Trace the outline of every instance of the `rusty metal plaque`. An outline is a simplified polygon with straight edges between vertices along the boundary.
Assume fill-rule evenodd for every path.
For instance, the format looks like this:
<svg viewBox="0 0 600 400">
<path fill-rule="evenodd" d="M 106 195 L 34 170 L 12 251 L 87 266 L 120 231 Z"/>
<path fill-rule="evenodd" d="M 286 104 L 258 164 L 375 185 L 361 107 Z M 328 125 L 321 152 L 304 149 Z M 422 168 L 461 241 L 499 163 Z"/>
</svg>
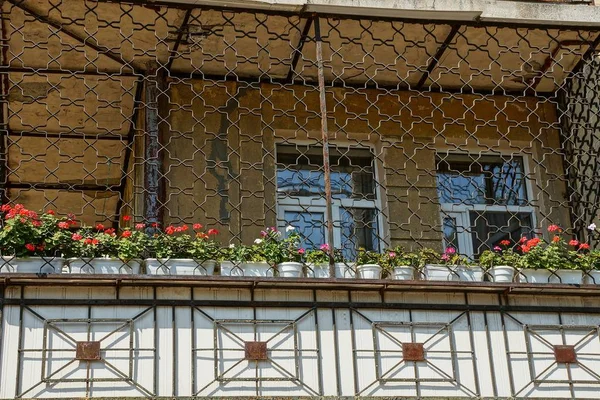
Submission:
<svg viewBox="0 0 600 400">
<path fill-rule="evenodd" d="M 76 353 L 76 360 L 93 361 L 101 359 L 100 354 L 100 341 L 84 341 L 82 342 L 77 342 Z"/>
<path fill-rule="evenodd" d="M 406 361 L 425 361 L 424 351 L 424 347 L 423 343 L 403 343 L 402 346 L 403 359 Z"/>
<path fill-rule="evenodd" d="M 555 359 L 557 363 L 576 363 L 576 354 L 574 346 L 570 345 L 553 345 L 554 351 Z"/>
<path fill-rule="evenodd" d="M 267 351 L 267 342 L 257 342 L 253 341 L 251 342 L 245 342 L 245 359 L 250 360 L 268 360 Z"/>
</svg>

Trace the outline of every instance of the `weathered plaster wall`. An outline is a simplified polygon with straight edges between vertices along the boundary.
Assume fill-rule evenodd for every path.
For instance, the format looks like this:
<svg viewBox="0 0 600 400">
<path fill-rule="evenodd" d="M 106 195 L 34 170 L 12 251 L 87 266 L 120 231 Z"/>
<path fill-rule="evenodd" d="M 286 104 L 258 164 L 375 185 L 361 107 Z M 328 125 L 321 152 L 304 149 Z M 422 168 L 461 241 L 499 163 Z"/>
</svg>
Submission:
<svg viewBox="0 0 600 400">
<path fill-rule="evenodd" d="M 532 202 L 543 225 L 550 221 L 568 225 L 568 213 L 564 213 L 564 186 L 560 181 L 563 173 L 554 105 L 544 100 L 412 92 L 386 92 L 375 90 L 346 90 L 328 89 L 328 125 L 332 141 L 360 146 L 374 145 L 376 156 L 382 167 L 379 179 L 385 190 L 381 211 L 389 223 L 389 237 L 393 243 L 412 245 L 416 238 L 421 245 L 440 245 L 441 237 L 435 175 L 435 151 L 476 152 L 500 151 L 530 157 L 530 186 L 534 187 Z M 164 166 L 168 184 L 167 193 L 168 223 L 195 220 L 218 226 L 229 236 L 239 235 L 246 242 L 254 238 L 261 227 L 275 225 L 275 142 L 309 141 L 316 145 L 321 135 L 318 92 L 313 86 L 286 87 L 267 85 L 249 87 L 243 83 L 213 83 L 206 81 L 189 81 L 189 83 L 172 85 L 170 91 L 170 137 L 165 145 L 170 159 Z"/>
</svg>

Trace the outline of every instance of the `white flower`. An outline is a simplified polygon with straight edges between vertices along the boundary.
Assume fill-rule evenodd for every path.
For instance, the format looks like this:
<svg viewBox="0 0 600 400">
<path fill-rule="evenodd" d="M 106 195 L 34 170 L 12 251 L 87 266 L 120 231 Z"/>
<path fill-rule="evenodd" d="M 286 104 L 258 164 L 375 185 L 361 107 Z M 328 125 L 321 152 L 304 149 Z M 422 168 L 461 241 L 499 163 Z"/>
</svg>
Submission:
<svg viewBox="0 0 600 400">
<path fill-rule="evenodd" d="M 597 227 L 598 226 L 594 223 L 593 223 L 588 226 L 588 230 L 593 231 L 595 231 Z"/>
<path fill-rule="evenodd" d="M 263 240 L 259 238 L 255 239 L 254 242 L 255 244 L 259 244 L 263 242 Z"/>
<path fill-rule="evenodd" d="M 230 244 L 229 247 L 230 249 L 234 249 L 235 248 L 235 244 Z"/>
<path fill-rule="evenodd" d="M 286 227 L 286 232 L 294 231 L 295 229 L 295 227 L 290 225 Z"/>
</svg>

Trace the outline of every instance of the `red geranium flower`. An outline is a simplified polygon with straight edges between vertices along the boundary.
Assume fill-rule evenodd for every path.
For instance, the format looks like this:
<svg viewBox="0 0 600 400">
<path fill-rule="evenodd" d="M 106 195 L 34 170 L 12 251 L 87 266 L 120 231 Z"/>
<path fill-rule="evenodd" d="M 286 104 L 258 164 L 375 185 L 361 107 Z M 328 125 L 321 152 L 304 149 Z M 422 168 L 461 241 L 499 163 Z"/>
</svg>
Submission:
<svg viewBox="0 0 600 400">
<path fill-rule="evenodd" d="M 210 235 L 215 235 L 219 234 L 219 231 L 216 229 L 212 228 L 208 230 L 207 233 L 210 237 Z"/>
<path fill-rule="evenodd" d="M 49 215 L 55 215 L 55 211 L 50 209 L 49 211 L 48 209 L 46 213 Z"/>
<path fill-rule="evenodd" d="M 569 241 L 569 245 L 573 246 L 577 246 L 579 245 L 579 241 L 574 239 Z"/>
<path fill-rule="evenodd" d="M 558 243 L 560 241 L 560 237 L 558 236 L 554 236 L 552 240 L 553 243 Z"/>
<path fill-rule="evenodd" d="M 144 229 L 146 225 L 143 223 L 138 223 L 134 226 L 136 227 L 134 228 L 139 230 Z"/>
<path fill-rule="evenodd" d="M 131 237 L 132 233 L 130 230 L 127 230 L 122 232 L 122 237 L 127 238 Z"/>
<path fill-rule="evenodd" d="M 203 228 L 203 225 L 199 223 L 195 223 L 194 225 L 193 223 L 193 229 L 195 230 L 199 230 Z"/>
<path fill-rule="evenodd" d="M 99 223 L 97 224 L 96 224 L 95 228 L 100 231 L 100 230 L 104 230 L 105 228 L 105 226 L 103 224 Z"/>
<path fill-rule="evenodd" d="M 30 243 L 29 243 L 25 245 L 25 247 L 28 251 L 33 252 L 36 250 L 36 246 Z"/>
<path fill-rule="evenodd" d="M 92 244 L 92 240 L 91 238 L 87 238 L 84 240 L 84 244 L 87 245 L 88 245 Z"/>
<path fill-rule="evenodd" d="M 174 234 L 176 230 L 175 229 L 173 226 L 167 226 L 165 229 L 165 233 L 169 235 L 170 235 Z"/>
<path fill-rule="evenodd" d="M 590 249 L 590 245 L 586 243 L 581 243 L 579 246 L 579 250 L 586 250 Z"/>
<path fill-rule="evenodd" d="M 79 241 L 84 238 L 79 234 L 75 233 L 72 236 L 72 240 L 77 241 Z"/>
<path fill-rule="evenodd" d="M 160 225 L 156 222 L 155 222 L 150 225 L 154 228 L 155 228 L 159 226 Z"/>
<path fill-rule="evenodd" d="M 519 241 L 519 243 L 523 244 L 524 243 L 528 240 L 526 237 L 521 237 Z"/>
<path fill-rule="evenodd" d="M 523 253 L 526 253 L 530 251 L 532 249 L 528 246 L 525 245 L 521 246 L 521 249 Z"/>
<path fill-rule="evenodd" d="M 9 211 L 11 210 L 11 206 L 8 204 L 4 204 L 0 207 L 0 211 L 5 212 Z"/>
<path fill-rule="evenodd" d="M 115 229 L 113 228 L 109 228 L 105 230 L 104 233 L 110 235 L 114 235 L 115 233 Z"/>
<path fill-rule="evenodd" d="M 131 216 L 127 215 L 125 215 L 121 218 L 124 219 L 122 220 L 126 222 L 131 220 Z"/>
<path fill-rule="evenodd" d="M 68 229 L 70 226 L 71 225 L 67 222 L 62 221 L 57 224 L 60 229 Z"/>
<path fill-rule="evenodd" d="M 96 239 L 92 239 L 91 244 L 94 245 L 98 245 L 99 243 L 100 242 Z"/>
<path fill-rule="evenodd" d="M 552 224 L 553 225 L 549 225 L 547 229 L 549 233 L 550 232 L 560 232 L 561 230 L 561 229 L 558 225 Z"/>
<path fill-rule="evenodd" d="M 508 240 L 502 240 L 501 242 L 500 240 L 500 245 L 506 246 L 510 245 L 510 241 Z"/>
</svg>

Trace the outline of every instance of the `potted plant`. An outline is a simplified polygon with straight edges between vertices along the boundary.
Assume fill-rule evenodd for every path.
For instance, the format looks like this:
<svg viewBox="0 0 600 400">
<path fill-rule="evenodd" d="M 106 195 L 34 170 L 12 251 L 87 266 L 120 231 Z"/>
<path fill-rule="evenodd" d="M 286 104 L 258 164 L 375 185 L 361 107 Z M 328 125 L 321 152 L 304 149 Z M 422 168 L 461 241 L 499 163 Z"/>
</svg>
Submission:
<svg viewBox="0 0 600 400">
<path fill-rule="evenodd" d="M 424 249 L 420 251 L 419 257 L 422 263 L 424 263 L 424 276 L 426 280 L 454 281 L 459 280 L 459 277 L 455 270 L 457 265 L 464 259 L 456 253 L 456 249 L 452 247 L 448 247 L 442 255 L 430 249 Z"/>
<path fill-rule="evenodd" d="M 416 270 L 415 266 L 418 264 L 418 258 L 417 254 L 404 252 L 401 248 L 386 250 L 381 257 L 381 265 L 384 270 L 389 275 L 395 280 L 414 280 Z"/>
<path fill-rule="evenodd" d="M 0 264 L 0 273 L 8 272 L 27 273 L 61 273 L 65 261 L 60 255 L 58 247 L 50 240 L 61 227 L 68 229 L 72 224 L 74 219 L 59 219 L 55 217 L 54 212 L 50 211 L 40 215 L 33 211 L 26 209 L 22 204 L 17 204 L 13 207 L 7 204 L 0 206 L 4 222 L 0 234 L 0 252 L 2 256 Z"/>
<path fill-rule="evenodd" d="M 513 281 L 515 273 L 515 267 L 519 262 L 519 254 L 515 252 L 510 247 L 510 241 L 506 240 L 502 240 L 498 246 L 494 246 L 493 250 L 485 250 L 479 258 L 479 264 L 487 270 L 492 281 L 505 283 Z"/>
<path fill-rule="evenodd" d="M 303 265 L 302 261 L 306 250 L 300 247 L 301 237 L 300 235 L 293 226 L 288 226 L 286 229 L 287 237 L 278 241 L 280 249 L 279 257 L 270 261 L 277 262 L 278 273 L 280 277 L 291 277 L 296 278 L 303 276 L 304 263 Z"/>
<path fill-rule="evenodd" d="M 231 243 L 227 249 L 222 249 L 219 256 L 220 272 L 221 276 L 244 276 L 244 270 L 245 264 L 252 260 L 253 248 L 242 244 L 237 245 Z M 268 263 L 267 268 L 268 270 Z"/>
<path fill-rule="evenodd" d="M 193 236 L 189 234 L 190 228 L 186 224 L 179 226 L 170 225 L 165 228 L 154 233 L 149 246 L 151 257 L 146 260 L 147 273 L 155 275 L 212 275 L 215 270 L 218 245 L 210 238 L 218 234 L 217 229 L 209 229 L 206 233 L 202 232 L 203 225 L 197 223 L 192 225 Z"/>
<path fill-rule="evenodd" d="M 329 252 L 331 247 L 327 244 L 321 244 L 318 249 L 311 249 L 306 252 L 306 258 L 307 266 L 306 275 L 310 277 L 323 278 L 330 278 L 329 262 L 330 258 Z M 341 249 L 334 249 L 333 253 L 334 269 L 336 278 L 354 278 L 355 276 L 353 266 L 346 261 L 344 257 Z"/>
<path fill-rule="evenodd" d="M 519 248 L 522 252 L 522 256 L 519 260 L 519 281 L 523 283 L 548 283 L 551 274 L 547 266 L 545 255 L 545 246 L 541 239 L 536 237 L 529 239 L 525 237 L 522 237 L 519 242 L 520 243 Z"/>
<path fill-rule="evenodd" d="M 237 276 L 241 270 L 243 276 L 268 277 L 274 276 L 276 271 L 275 267 L 281 259 L 281 248 L 280 241 L 281 233 L 274 226 L 261 231 L 260 237 L 254 240 L 254 244 L 250 246 L 240 245 L 230 245 L 230 248 L 224 251 L 224 257 L 230 259 L 221 262 L 221 275 Z"/>
<path fill-rule="evenodd" d="M 357 273 L 359 278 L 364 279 L 381 279 L 383 270 L 381 266 L 381 256 L 378 252 L 367 250 L 360 248 L 357 255 Z"/>
<path fill-rule="evenodd" d="M 103 274 L 141 274 L 141 258 L 147 243 L 147 237 L 143 232 L 124 229 L 119 236 L 114 228 L 106 228 L 101 224 L 97 224 L 94 228 L 88 227 L 83 227 L 71 234 L 69 245 L 65 246 L 64 252 L 68 257 L 68 265 L 71 273 Z"/>
<path fill-rule="evenodd" d="M 594 250 L 586 254 L 580 253 L 578 257 L 578 261 L 581 269 L 585 271 L 585 283 L 590 284 L 600 284 L 600 250 Z"/>
</svg>

